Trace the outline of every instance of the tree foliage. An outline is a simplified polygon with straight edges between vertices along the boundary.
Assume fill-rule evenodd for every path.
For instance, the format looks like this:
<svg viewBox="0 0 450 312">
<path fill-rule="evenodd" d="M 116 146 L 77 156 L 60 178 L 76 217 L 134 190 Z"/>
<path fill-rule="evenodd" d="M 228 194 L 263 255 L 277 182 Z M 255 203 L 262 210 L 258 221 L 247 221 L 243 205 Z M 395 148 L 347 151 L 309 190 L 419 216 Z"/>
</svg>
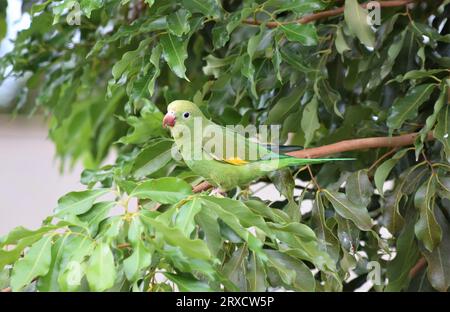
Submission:
<svg viewBox="0 0 450 312">
<path fill-rule="evenodd" d="M 358 289 L 372 272 L 370 264 L 379 263 L 381 283 L 373 290 L 447 290 L 450 284 L 450 206 L 449 69 L 450 64 L 449 1 L 417 1 L 410 6 L 381 7 L 381 25 L 368 26 L 367 13 L 355 0 L 338 1 L 304 0 L 231 1 L 50 0 L 23 2 L 32 18 L 30 27 L 19 33 L 12 51 L 0 60 L 0 81 L 8 76 L 30 76 L 16 104 L 16 112 L 42 112 L 48 117 L 50 134 L 62 163 L 82 161 L 86 169 L 80 178 L 87 190 L 69 193 L 61 197 L 54 212 L 36 231 L 18 227 L 0 239 L 0 286 L 41 291 L 112 290 L 116 291 L 227 290 L 262 291 L 281 288 L 299 291 L 337 291 Z M 284 196 L 278 201 L 269 203 L 239 188 L 225 198 L 210 196 L 207 191 L 194 194 L 192 187 L 202 181 L 180 161 L 172 159 L 170 134 L 160 126 L 166 105 L 176 99 L 192 100 L 213 120 L 220 124 L 281 124 L 281 140 L 310 148 L 349 139 L 419 132 L 413 147 L 357 150 L 342 154 L 356 161 L 313 165 L 311 173 L 303 167 L 274 173 L 264 183 L 273 184 Z M 345 13 L 298 24 L 298 19 L 343 5 Z M 114 149 L 118 155 L 114 164 L 101 165 L 106 155 Z M 4 33 L 4 4 L 0 4 L 0 39 Z M 427 265 L 409 274 L 423 256 Z M 435 140 L 426 141 L 431 130 Z M 310 211 L 298 207 L 312 205 Z"/>
</svg>

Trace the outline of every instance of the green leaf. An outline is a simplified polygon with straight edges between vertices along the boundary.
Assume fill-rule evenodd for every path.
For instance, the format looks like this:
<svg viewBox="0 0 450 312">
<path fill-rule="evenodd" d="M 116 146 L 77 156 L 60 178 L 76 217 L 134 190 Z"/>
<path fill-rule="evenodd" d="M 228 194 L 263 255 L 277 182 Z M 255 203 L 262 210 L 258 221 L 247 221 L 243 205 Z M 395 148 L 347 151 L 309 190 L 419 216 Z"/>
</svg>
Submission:
<svg viewBox="0 0 450 312">
<path fill-rule="evenodd" d="M 449 105 L 445 105 L 438 117 L 437 123 L 433 133 L 436 138 L 443 144 L 445 154 L 448 162 L 450 159 L 450 121 L 449 123 L 450 117 L 450 110 Z M 445 98 L 449 95 L 442 95 L 440 96 Z M 441 97 L 440 99 L 439 101 L 442 101 Z M 448 86 L 447 89 L 448 91 Z M 448 104 L 448 99 L 447 102 Z"/>
<path fill-rule="evenodd" d="M 153 48 L 150 59 L 150 61 L 153 65 L 155 69 L 153 76 L 148 84 L 148 89 L 150 96 L 153 96 L 155 89 L 156 79 L 159 77 L 160 73 L 160 67 L 159 67 L 161 52 L 161 47 L 162 46 L 158 45 L 157 46 Z"/>
<path fill-rule="evenodd" d="M 262 242 L 250 233 L 247 229 L 244 224 L 241 224 L 241 219 L 234 214 L 234 210 L 229 210 L 232 206 L 226 205 L 226 203 L 232 203 L 232 200 L 229 199 L 225 201 L 218 200 L 212 201 L 216 198 L 201 197 L 201 203 L 205 210 L 209 210 L 213 212 L 228 226 L 240 237 L 247 242 L 250 249 L 259 255 L 261 255 Z M 240 211 L 240 213 L 244 220 L 245 224 L 249 227 L 255 224 L 249 219 L 252 215 L 259 221 L 255 214 L 250 214 L 244 209 L 239 205 L 235 205 Z M 271 230 L 266 230 L 267 233 Z"/>
<path fill-rule="evenodd" d="M 192 187 L 188 183 L 181 179 L 173 177 L 163 177 L 165 178 L 154 179 L 144 182 L 138 185 L 129 196 L 134 196 L 140 198 L 147 198 L 165 204 L 174 204 L 192 194 Z"/>
<path fill-rule="evenodd" d="M 274 268 L 278 272 L 284 283 L 290 286 L 297 291 L 315 291 L 315 281 L 313 276 L 309 268 L 302 262 L 278 251 L 274 250 L 264 250 L 268 257 L 268 261 L 267 266 Z"/>
<path fill-rule="evenodd" d="M 443 292 L 447 291 L 450 285 L 450 257 L 447 256 L 450 254 L 450 229 L 449 222 L 444 215 L 439 209 L 436 209 L 435 214 L 438 223 L 442 231 L 442 239 L 435 249 L 431 253 L 426 250 L 423 253 L 427 261 L 428 265 L 428 278 L 432 286 L 436 289 Z"/>
<path fill-rule="evenodd" d="M 350 32 L 354 35 L 365 45 L 372 48 L 375 46 L 375 37 L 373 32 L 368 22 L 368 16 L 367 11 L 360 6 L 357 0 L 345 0 L 344 18 Z"/>
<path fill-rule="evenodd" d="M 172 71 L 179 77 L 184 79 L 189 80 L 186 76 L 186 68 L 184 63 L 188 56 L 187 49 L 188 40 L 174 36 L 170 34 L 165 34 L 160 37 L 160 42 L 162 46 L 163 50 L 163 56 Z"/>
<path fill-rule="evenodd" d="M 265 122 L 268 124 L 276 124 L 282 122 L 286 117 L 289 113 L 300 107 L 300 101 L 306 90 L 304 87 L 298 87 L 295 88 L 286 96 L 279 99 L 278 101 L 269 112 L 267 121 Z"/>
<path fill-rule="evenodd" d="M 213 291 L 209 286 L 207 283 L 198 280 L 192 277 L 187 277 L 170 273 L 164 271 L 164 275 L 178 286 L 180 291 L 185 292 L 206 292 Z"/>
<path fill-rule="evenodd" d="M 313 46 L 318 44 L 318 38 L 315 26 L 311 24 L 280 24 L 279 28 L 282 30 L 288 40 L 301 43 L 302 45 L 309 46 Z"/>
<path fill-rule="evenodd" d="M 113 207 L 118 203 L 110 201 L 105 201 L 103 202 L 99 202 L 94 204 L 91 210 L 84 214 L 78 216 L 79 220 L 87 225 L 91 234 L 92 235 L 96 234 L 101 222 L 108 218 L 110 212 Z"/>
<path fill-rule="evenodd" d="M 420 217 L 415 226 L 415 232 L 417 237 L 423 242 L 426 249 L 431 252 L 438 245 L 442 238 L 442 232 L 440 227 L 435 218 L 435 210 L 436 204 L 435 200 L 436 184 L 436 178 L 432 175 L 417 191 L 414 198 L 414 204 L 417 209 L 419 209 Z"/>
<path fill-rule="evenodd" d="M 216 78 L 218 78 L 221 72 L 221 71 L 226 69 L 225 67 L 233 63 L 233 62 L 235 58 L 234 57 L 224 58 L 220 58 L 216 57 L 213 55 L 209 55 L 205 57 L 206 65 L 207 66 L 202 67 L 203 73 L 206 75 L 212 75 Z"/>
<path fill-rule="evenodd" d="M 207 260 L 211 259 L 211 254 L 204 241 L 197 239 L 190 239 L 183 234 L 180 229 L 174 227 L 170 227 L 159 221 L 142 214 L 141 215 L 141 219 L 143 222 L 148 224 L 155 229 L 156 233 L 163 236 L 164 240 L 169 244 L 173 246 L 177 246 L 186 256 L 191 257 L 196 259 Z"/>
<path fill-rule="evenodd" d="M 79 262 L 74 260 L 68 262 L 64 267 L 64 271 L 59 275 L 58 279 L 58 283 L 62 291 L 75 291 L 79 289 L 81 284 L 82 279 L 84 275 L 84 270 L 82 264 Z"/>
<path fill-rule="evenodd" d="M 301 128 L 304 134 L 305 138 L 305 147 L 308 147 L 310 143 L 313 139 L 316 131 L 320 128 L 317 112 L 318 104 L 317 98 L 313 96 L 313 98 L 305 107 L 302 114 L 301 124 Z"/>
<path fill-rule="evenodd" d="M 247 206 L 240 201 L 227 198 L 220 198 L 212 196 L 213 197 L 207 198 L 207 202 L 212 202 L 218 204 L 225 211 L 234 215 L 238 218 L 240 223 L 245 227 L 250 227 L 255 226 L 267 233 L 271 232 L 270 231 L 266 223 L 262 217 L 258 215 L 253 213 Z"/>
<path fill-rule="evenodd" d="M 119 140 L 120 143 L 129 144 L 141 144 L 148 141 L 150 138 L 165 136 L 166 132 L 162 127 L 163 114 L 159 111 L 151 112 L 147 112 L 143 111 L 140 119 L 134 116 L 128 117 L 126 121 L 134 128 L 132 132 Z"/>
<path fill-rule="evenodd" d="M 320 78 L 315 81 L 314 86 L 314 90 L 316 95 L 320 101 L 324 103 L 326 108 L 330 113 L 333 112 L 338 116 L 343 119 L 344 118 L 342 114 L 338 108 L 338 104 L 341 99 L 340 94 L 336 90 L 332 89 L 328 80 L 324 78 Z"/>
<path fill-rule="evenodd" d="M 7 250 L 3 250 L 3 248 L 0 248 L 0 269 L 3 269 L 5 265 L 12 264 L 18 260 L 21 256 L 22 253 L 24 249 L 40 239 L 45 234 L 43 233 L 37 233 L 37 234 L 23 238 L 17 243 L 13 249 Z"/>
<path fill-rule="evenodd" d="M 85 213 L 92 207 L 94 203 L 97 198 L 104 195 L 110 191 L 107 189 L 96 189 L 94 190 L 89 190 L 78 192 L 71 192 L 65 195 L 58 200 L 58 206 L 55 210 L 55 214 L 59 216 L 72 215 L 79 215 Z"/>
<path fill-rule="evenodd" d="M 196 227 L 194 220 L 196 216 L 201 210 L 201 206 L 199 201 L 197 198 L 193 198 L 192 200 L 182 206 L 179 211 L 176 217 L 175 226 L 181 230 L 188 238 Z"/>
<path fill-rule="evenodd" d="M 69 237 L 69 234 L 65 234 L 58 238 L 51 248 L 51 263 L 47 274 L 43 276 L 38 279 L 38 287 L 39 291 L 47 292 L 54 291 L 60 291 L 58 283 L 58 277 L 60 273 L 61 265 L 60 267 L 62 257 L 64 256 L 64 250 L 65 244 Z"/>
<path fill-rule="evenodd" d="M 339 27 L 336 32 L 336 36 L 335 45 L 337 52 L 343 56 L 346 51 L 350 51 L 351 49 L 347 42 L 346 42 L 343 31 L 342 32 L 342 27 Z"/>
<path fill-rule="evenodd" d="M 440 69 L 432 69 L 430 70 L 412 70 L 403 75 L 399 75 L 392 80 L 388 82 L 395 81 L 400 83 L 405 81 L 408 80 L 415 80 L 427 78 L 434 77 L 435 74 L 443 72 L 448 70 Z"/>
<path fill-rule="evenodd" d="M 212 211 L 208 211 L 207 209 L 203 209 L 195 216 L 195 220 L 198 224 L 203 234 L 203 238 L 207 245 L 210 251 L 213 256 L 217 256 L 218 252 L 222 250 L 223 238 L 221 235 L 221 233 L 217 215 Z"/>
<path fill-rule="evenodd" d="M 248 291 L 259 292 L 263 292 L 267 290 L 266 273 L 263 264 L 257 256 L 253 253 L 250 257 L 248 264 L 247 276 L 248 286 Z"/>
<path fill-rule="evenodd" d="M 1 12 L 0 13 L 0 42 L 5 37 L 7 32 L 7 28 L 6 15 Z"/>
<path fill-rule="evenodd" d="M 390 159 L 389 159 L 379 166 L 375 172 L 374 177 L 374 179 L 375 185 L 380 195 L 383 196 L 383 188 L 384 184 L 392 169 L 398 162 L 406 153 L 409 149 L 403 149 L 394 154 L 394 156 Z"/>
<path fill-rule="evenodd" d="M 36 230 L 30 230 L 24 227 L 20 226 L 17 227 L 12 230 L 6 235 L 0 238 L 0 247 L 2 247 L 8 245 L 16 244 L 22 240 L 28 238 L 35 236 L 39 236 L 38 240 L 42 235 L 60 227 L 61 226 L 55 225 L 57 226 L 44 226 Z"/>
<path fill-rule="evenodd" d="M 396 243 L 396 251 L 397 253 L 394 259 L 387 264 L 387 277 L 389 278 L 389 282 L 384 291 L 400 291 L 407 285 L 410 271 L 417 261 L 419 257 L 419 251 L 414 234 L 414 224 L 411 219 L 403 229 L 399 236 Z"/>
<path fill-rule="evenodd" d="M 140 151 L 135 160 L 133 166 L 133 174 L 135 178 L 139 179 L 152 174 L 159 170 L 169 163 L 172 159 L 172 151 L 173 141 L 164 140 L 155 143 L 151 145 Z"/>
<path fill-rule="evenodd" d="M 272 61 L 277 78 L 281 83 L 282 81 L 281 71 L 280 67 L 282 62 L 282 60 L 278 45 L 275 43 L 274 42 L 273 52 Z"/>
<path fill-rule="evenodd" d="M 114 285 L 116 274 L 116 270 L 114 262 L 114 257 L 110 248 L 109 245 L 101 241 L 94 249 L 86 269 L 86 274 L 87 280 L 89 284 L 90 289 L 94 291 L 104 291 L 110 288 Z"/>
<path fill-rule="evenodd" d="M 24 257 L 15 264 L 12 271 L 11 280 L 11 286 L 13 291 L 19 291 L 28 284 L 31 283 L 34 278 L 47 274 L 51 264 L 51 256 L 52 236 L 50 235 L 42 238 L 31 246 L 30 250 L 26 253 Z"/>
<path fill-rule="evenodd" d="M 388 117 L 387 124 L 391 133 L 395 130 L 400 128 L 406 120 L 411 120 L 417 116 L 417 111 L 421 104 L 428 100 L 435 87 L 435 84 L 424 84 L 411 88 L 408 92 L 405 97 L 401 98 L 397 98 L 393 104 Z"/>
<path fill-rule="evenodd" d="M 258 98 L 258 95 L 256 90 L 255 73 L 255 68 L 249 55 L 244 55 L 239 59 L 242 63 L 241 70 L 241 74 L 248 79 L 249 84 L 251 93 L 254 97 L 254 98 Z"/>
<path fill-rule="evenodd" d="M 279 248 L 285 253 L 300 259 L 308 261 L 312 263 L 321 270 L 329 272 L 336 272 L 335 263 L 327 253 L 325 253 L 319 243 L 319 240 L 316 238 L 314 233 L 308 226 L 297 223 L 291 223 L 283 226 L 271 223 L 269 224 L 277 239 L 281 241 L 286 247 Z"/>
<path fill-rule="evenodd" d="M 55 265 L 58 265 L 59 273 L 57 278 L 59 287 L 61 291 L 76 291 L 80 287 L 82 278 L 85 272 L 82 264 L 88 256 L 91 254 L 94 247 L 94 243 L 88 236 L 72 235 L 61 244 L 61 259 L 59 264 L 55 263 Z"/>
<path fill-rule="evenodd" d="M 347 198 L 351 201 L 355 203 L 366 207 L 369 203 L 374 190 L 372 185 L 368 178 L 367 171 L 363 170 L 360 170 L 353 173 L 349 176 L 347 180 L 345 189 Z"/>
<path fill-rule="evenodd" d="M 2 290 L 8 287 L 9 287 L 10 279 L 10 269 L 4 269 L 0 271 L 0 289 L 2 289 Z"/>
<path fill-rule="evenodd" d="M 372 222 L 367 210 L 363 205 L 356 204 L 348 200 L 344 194 L 340 193 L 332 192 L 324 189 L 324 194 L 333 206 L 336 212 L 341 216 L 346 219 L 353 221 L 358 228 L 364 231 L 369 231 L 372 226 Z"/>
<path fill-rule="evenodd" d="M 250 57 L 251 61 L 253 61 L 255 54 L 263 36 L 264 30 L 265 30 L 265 26 L 263 25 L 261 25 L 259 33 L 257 35 L 253 36 L 248 40 L 247 51 L 247 52 Z"/>
<path fill-rule="evenodd" d="M 212 33 L 213 45 L 215 49 L 219 49 L 225 46 L 228 41 L 229 41 L 230 37 L 229 33 L 226 26 L 224 25 L 218 24 L 213 28 Z"/>
<path fill-rule="evenodd" d="M 215 0 L 183 0 L 182 2 L 184 7 L 186 8 L 193 13 L 201 13 L 206 16 L 211 16 L 215 17 L 219 16 L 218 11 L 219 13 L 217 4 Z"/>
<path fill-rule="evenodd" d="M 83 11 L 86 15 L 89 19 L 92 11 L 100 8 L 104 5 L 103 2 L 103 0 L 81 0 L 81 1 L 80 5 Z"/>
<path fill-rule="evenodd" d="M 151 252 L 145 246 L 142 241 L 138 241 L 134 247 L 133 252 L 128 258 L 124 259 L 123 264 L 123 268 L 126 276 L 129 281 L 133 282 L 139 279 L 144 270 L 150 265 L 151 261 Z"/>
<path fill-rule="evenodd" d="M 318 0 L 300 0 L 302 1 L 296 0 L 269 0 L 264 3 L 264 8 L 273 8 L 275 13 L 279 13 L 287 11 L 291 11 L 297 13 L 303 14 L 308 13 L 325 8 L 326 5 L 322 1 Z"/>
<path fill-rule="evenodd" d="M 426 121 L 425 126 L 421 129 L 420 134 L 416 139 L 415 143 L 416 151 L 416 158 L 417 160 L 423 148 L 423 144 L 424 144 L 427 138 L 428 134 L 432 129 L 436 122 L 438 118 L 441 114 L 440 113 L 445 104 L 447 100 L 447 85 L 443 84 L 441 93 L 439 97 L 434 106 L 434 109 L 432 114 L 427 117 Z M 442 141 L 445 134 L 439 133 L 443 129 L 437 128 L 438 132 L 438 136 L 437 138 Z"/>
<path fill-rule="evenodd" d="M 314 230 L 318 238 L 318 242 L 321 250 L 327 253 L 336 263 L 339 258 L 340 252 L 340 247 L 339 240 L 330 228 L 327 223 L 325 213 L 325 209 L 322 198 L 321 193 L 317 193 L 315 199 L 314 204 L 312 210 L 312 221 L 314 226 Z"/>
<path fill-rule="evenodd" d="M 179 9 L 174 13 L 170 14 L 167 18 L 168 28 L 171 33 L 179 37 L 189 32 L 190 28 L 190 26 L 188 22 L 189 17 L 190 18 L 191 14 L 190 12 L 184 9 Z"/>
<path fill-rule="evenodd" d="M 147 48 L 151 40 L 147 39 L 142 41 L 139 45 L 137 49 L 124 53 L 120 61 L 116 62 L 112 68 L 112 73 L 113 77 L 116 81 L 121 78 L 122 74 L 128 76 L 133 68 L 139 64 L 136 63 L 139 59 Z"/>
<path fill-rule="evenodd" d="M 281 55 L 283 60 L 292 66 L 292 68 L 304 73 L 306 73 L 315 72 L 316 70 L 312 68 L 307 66 L 304 59 L 301 55 L 296 54 L 294 50 L 287 47 L 282 47 L 280 50 Z"/>
<path fill-rule="evenodd" d="M 405 30 L 393 38 L 394 42 L 389 47 L 385 55 L 385 59 L 382 65 L 377 67 L 376 69 L 372 71 L 370 79 L 367 84 L 367 89 L 373 89 L 379 86 L 383 79 L 387 77 L 388 75 L 392 73 L 392 69 L 395 64 L 396 60 L 400 53 L 403 47 L 407 31 Z"/>
<path fill-rule="evenodd" d="M 248 250 L 245 246 L 241 246 L 235 250 L 228 261 L 223 265 L 222 272 L 229 280 L 237 286 L 240 291 L 247 291 L 247 282 L 246 278 L 247 268 L 246 264 L 247 264 L 246 258 L 248 257 Z"/>
</svg>

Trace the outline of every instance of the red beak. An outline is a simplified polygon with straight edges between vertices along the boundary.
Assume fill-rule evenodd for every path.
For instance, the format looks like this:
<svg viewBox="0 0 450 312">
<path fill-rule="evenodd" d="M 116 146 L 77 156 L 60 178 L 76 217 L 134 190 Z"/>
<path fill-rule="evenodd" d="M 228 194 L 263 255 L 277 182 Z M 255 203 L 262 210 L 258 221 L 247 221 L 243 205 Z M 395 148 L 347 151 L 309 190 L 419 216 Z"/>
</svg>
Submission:
<svg viewBox="0 0 450 312">
<path fill-rule="evenodd" d="M 176 118 L 173 113 L 168 113 L 164 116 L 163 121 L 163 127 L 166 128 L 168 126 L 173 127 L 175 124 L 175 120 Z"/>
</svg>

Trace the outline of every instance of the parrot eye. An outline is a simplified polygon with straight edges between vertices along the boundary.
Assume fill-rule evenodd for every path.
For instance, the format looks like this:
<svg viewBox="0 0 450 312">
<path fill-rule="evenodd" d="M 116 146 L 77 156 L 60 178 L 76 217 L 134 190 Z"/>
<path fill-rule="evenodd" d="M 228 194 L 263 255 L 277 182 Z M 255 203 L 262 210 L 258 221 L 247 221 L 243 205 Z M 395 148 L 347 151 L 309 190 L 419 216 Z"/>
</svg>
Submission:
<svg viewBox="0 0 450 312">
<path fill-rule="evenodd" d="M 185 112 L 184 114 L 183 112 L 183 116 L 185 119 L 189 118 L 190 114 L 189 112 Z"/>
</svg>

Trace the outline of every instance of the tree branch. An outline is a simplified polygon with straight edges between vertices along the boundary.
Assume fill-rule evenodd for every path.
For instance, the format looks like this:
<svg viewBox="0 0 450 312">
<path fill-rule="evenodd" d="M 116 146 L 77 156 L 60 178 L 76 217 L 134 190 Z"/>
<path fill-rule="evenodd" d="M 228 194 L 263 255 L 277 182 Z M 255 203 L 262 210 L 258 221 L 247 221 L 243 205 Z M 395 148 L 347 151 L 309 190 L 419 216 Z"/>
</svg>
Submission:
<svg viewBox="0 0 450 312">
<path fill-rule="evenodd" d="M 296 20 L 280 22 L 276 21 L 267 22 L 265 27 L 271 28 L 275 28 L 281 25 L 290 24 L 294 23 L 305 24 L 321 19 L 339 15 L 344 13 L 345 6 L 337 8 L 328 10 L 315 13 L 308 15 Z M 395 7 L 404 6 L 415 1 L 416 0 L 395 0 L 393 1 L 378 1 L 380 7 Z M 251 19 L 241 21 L 245 24 L 254 25 L 261 25 L 261 20 Z M 369 2 L 360 5 L 364 8 L 366 8 Z"/>
<path fill-rule="evenodd" d="M 393 148 L 407 146 L 413 144 L 416 138 L 419 133 L 411 133 L 394 137 L 376 137 L 356 139 L 346 140 L 332 144 L 326 145 L 319 147 L 306 149 L 287 153 L 288 155 L 299 158 L 316 158 L 328 156 L 338 153 L 356 150 L 362 150 L 374 148 L 390 147 Z M 205 181 L 193 187 L 193 192 L 198 193 L 207 190 L 213 186 Z M 427 140 L 434 140 L 433 132 L 429 132 L 427 136 Z"/>
<path fill-rule="evenodd" d="M 306 149 L 287 153 L 288 155 L 300 158 L 317 158 L 343 152 L 368 149 L 372 148 L 391 147 L 391 148 L 405 146 L 413 144 L 418 134 L 417 132 L 394 137 L 376 137 L 356 139 L 346 140 L 332 144 L 319 147 Z M 431 140 L 434 138 L 432 132 L 429 132 L 427 136 L 427 140 Z"/>
<path fill-rule="evenodd" d="M 422 270 L 427 264 L 426 259 L 423 257 L 421 257 L 411 270 L 409 272 L 409 278 L 411 279 L 415 277 L 418 273 L 422 271 Z"/>
</svg>

